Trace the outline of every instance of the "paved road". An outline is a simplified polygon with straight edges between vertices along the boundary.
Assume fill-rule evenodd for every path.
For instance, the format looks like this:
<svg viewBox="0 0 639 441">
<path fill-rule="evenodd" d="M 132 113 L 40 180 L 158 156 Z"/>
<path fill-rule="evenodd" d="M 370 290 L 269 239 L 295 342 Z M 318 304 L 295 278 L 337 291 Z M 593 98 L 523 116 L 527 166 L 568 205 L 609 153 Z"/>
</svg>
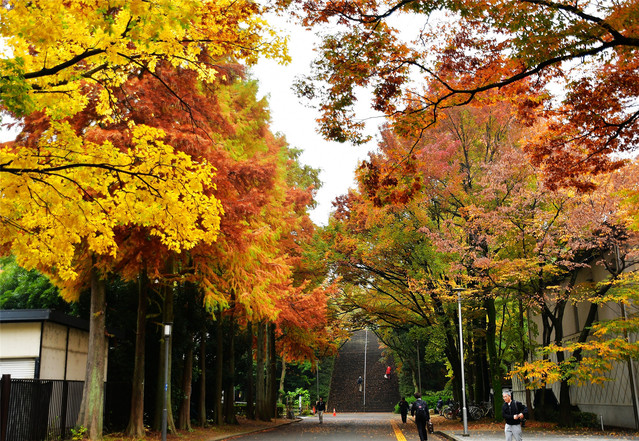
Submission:
<svg viewBox="0 0 639 441">
<path fill-rule="evenodd" d="M 305 440 L 340 441 L 370 440 L 379 441 L 419 441 L 415 425 L 410 419 L 406 424 L 402 424 L 399 415 L 391 413 L 339 413 L 335 416 L 327 412 L 325 415 L 323 424 L 319 424 L 317 417 L 304 418 L 302 421 L 284 426 L 268 431 L 236 437 L 234 440 L 243 441 L 300 441 Z M 429 441 L 439 441 L 447 438 L 429 437 Z"/>
<path fill-rule="evenodd" d="M 391 413 L 342 413 L 335 416 L 327 412 L 323 424 L 319 424 L 316 417 L 305 418 L 298 422 L 286 425 L 267 431 L 234 437 L 231 439 L 239 441 L 304 441 L 309 440 L 332 441 L 358 441 L 362 440 L 381 441 L 419 441 L 415 426 L 409 417 L 407 424 L 402 424 L 399 415 Z M 588 441 L 606 441 L 639 440 L 639 434 L 590 433 L 586 435 L 577 433 L 566 432 L 556 433 L 540 431 L 526 430 L 524 434 L 524 441 L 549 441 L 553 440 Z M 458 431 L 438 432 L 429 436 L 429 441 L 505 441 L 504 432 L 500 430 L 496 431 L 475 431 L 469 430 L 468 436 L 464 436 L 462 429 Z"/>
</svg>

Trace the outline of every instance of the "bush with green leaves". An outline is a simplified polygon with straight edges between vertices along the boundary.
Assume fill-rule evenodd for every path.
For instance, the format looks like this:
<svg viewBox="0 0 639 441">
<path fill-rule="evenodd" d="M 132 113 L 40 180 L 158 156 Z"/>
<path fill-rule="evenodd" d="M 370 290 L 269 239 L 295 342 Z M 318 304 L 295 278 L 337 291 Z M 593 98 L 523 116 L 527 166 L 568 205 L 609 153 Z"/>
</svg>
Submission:
<svg viewBox="0 0 639 441">
<path fill-rule="evenodd" d="M 588 412 L 574 411 L 572 413 L 572 417 L 575 427 L 592 428 L 598 428 L 600 423 L 596 414 Z"/>
</svg>

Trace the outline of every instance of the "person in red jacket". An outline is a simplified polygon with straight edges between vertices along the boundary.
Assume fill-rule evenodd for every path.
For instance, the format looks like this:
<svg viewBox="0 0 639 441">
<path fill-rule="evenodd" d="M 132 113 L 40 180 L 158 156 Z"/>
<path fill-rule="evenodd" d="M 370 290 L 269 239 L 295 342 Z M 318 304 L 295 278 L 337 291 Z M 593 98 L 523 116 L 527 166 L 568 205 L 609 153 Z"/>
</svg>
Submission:
<svg viewBox="0 0 639 441">
<path fill-rule="evenodd" d="M 387 366 L 385 376 L 385 378 L 390 379 L 391 375 L 391 367 L 389 366 Z"/>
</svg>

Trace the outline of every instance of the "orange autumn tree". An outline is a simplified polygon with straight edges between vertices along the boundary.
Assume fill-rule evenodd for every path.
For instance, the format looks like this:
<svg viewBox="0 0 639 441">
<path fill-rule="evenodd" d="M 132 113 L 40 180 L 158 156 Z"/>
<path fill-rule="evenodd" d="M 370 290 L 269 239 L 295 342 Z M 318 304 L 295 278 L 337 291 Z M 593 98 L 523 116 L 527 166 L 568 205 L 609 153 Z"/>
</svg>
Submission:
<svg viewBox="0 0 639 441">
<path fill-rule="evenodd" d="M 256 332 L 255 353 L 257 361 L 257 418 L 270 420 L 274 403 L 275 359 L 279 354 L 286 362 L 314 358 L 314 349 L 328 350 L 325 310 L 326 290 L 317 286 L 318 274 L 301 261 L 301 253 L 315 229 L 305 211 L 312 202 L 312 190 L 317 178 L 293 179 L 290 175 L 307 174 L 297 163 L 298 152 L 289 150 L 283 139 L 267 136 L 268 155 L 257 154 L 230 179 L 238 193 L 238 201 L 231 210 L 229 228 L 217 243 L 203 254 L 204 259 L 197 262 L 210 262 L 200 267 L 220 297 L 228 301 L 229 310 L 226 314 L 232 324 L 234 320 Z"/>
<path fill-rule="evenodd" d="M 338 339 L 338 324 L 331 317 L 331 306 L 329 302 L 336 294 L 336 284 L 326 284 L 325 279 L 328 269 L 316 248 L 318 244 L 315 227 L 308 215 L 307 210 L 313 203 L 313 192 L 320 186 L 316 170 L 300 166 L 298 160 L 301 150 L 289 150 L 290 155 L 286 169 L 286 181 L 287 187 L 286 204 L 289 208 L 287 213 L 283 216 L 285 220 L 283 233 L 280 239 L 280 247 L 286 255 L 292 272 L 286 288 L 286 293 L 277 303 L 279 311 L 275 324 L 275 332 L 276 346 L 282 362 L 281 386 L 285 378 L 287 363 L 308 362 L 317 367 L 318 357 L 334 353 Z"/>
<path fill-rule="evenodd" d="M 362 141 L 363 116 L 356 114 L 356 104 L 364 88 L 371 90 L 370 107 L 383 113 L 405 134 L 415 140 L 449 108 L 466 105 L 504 87 L 516 87 L 547 95 L 521 101 L 520 110 L 525 114 L 534 113 L 549 120 L 549 134 L 529 145 L 535 163 L 546 171 L 548 182 L 587 185 L 587 180 L 581 181 L 580 175 L 601 172 L 619 167 L 621 163 L 611 153 L 635 151 L 639 126 L 637 60 L 639 33 L 635 18 L 637 0 L 628 0 L 607 4 L 591 1 L 581 3 L 539 0 L 495 0 L 473 1 L 454 0 L 444 4 L 419 0 L 286 0 L 278 4 L 300 16 L 304 24 L 324 27 L 326 23 L 338 23 L 333 32 L 325 32 L 313 73 L 298 85 L 300 94 L 315 100 L 321 112 L 321 132 L 330 139 Z"/>
<path fill-rule="evenodd" d="M 197 246 L 188 253 L 177 254 L 172 257 L 189 281 L 199 283 L 209 306 L 226 307 L 236 288 L 241 302 L 249 308 L 258 309 L 261 316 L 273 319 L 284 302 L 275 308 L 270 299 L 272 287 L 283 295 L 291 290 L 285 277 L 291 277 L 290 262 L 280 257 L 285 240 L 278 239 L 287 236 L 299 246 L 314 230 L 304 210 L 312 201 L 311 194 L 316 182 L 312 178 L 301 187 L 290 177 L 285 181 L 284 175 L 305 174 L 294 167 L 298 155 L 287 151 L 285 144 L 267 134 L 265 102 L 255 102 L 255 84 L 248 85 L 236 80 L 238 66 L 226 65 L 225 71 L 229 80 L 205 87 L 207 94 L 190 94 L 188 103 L 193 112 L 187 113 L 181 111 L 182 102 L 166 89 L 158 89 L 143 75 L 132 77 L 116 96 L 122 105 L 118 112 L 126 113 L 126 120 L 142 124 L 154 124 L 165 129 L 165 140 L 189 153 L 196 163 L 214 164 L 216 173 L 209 176 L 218 201 L 228 207 L 222 221 L 222 237 L 212 248 L 222 250 L 226 255 L 213 252 L 210 244 L 203 248 Z M 119 253 L 116 260 L 110 256 L 96 263 L 104 272 L 116 271 L 128 279 L 134 279 L 143 268 L 151 279 L 176 280 L 175 275 L 165 269 L 165 262 L 172 251 L 153 237 L 153 232 L 144 225 L 119 225 L 113 231 Z M 94 141 L 105 140 L 115 144 L 127 144 L 126 129 L 129 123 L 123 120 L 110 124 L 93 124 L 99 116 L 89 108 L 69 121 L 75 128 L 91 127 L 84 131 L 86 138 Z M 191 90 L 196 90 L 197 78 L 190 73 L 159 66 L 155 74 L 168 83 L 183 97 Z M 43 135 L 48 119 L 43 117 L 35 120 L 26 139 L 32 140 Z M 294 295 L 310 297 L 319 305 L 323 302 L 318 290 L 311 295 L 303 295 L 300 287 Z M 207 256 L 209 268 L 195 265 L 201 252 Z M 207 276 L 216 272 L 227 261 L 231 268 L 212 279 Z M 307 335 L 308 342 L 298 341 L 298 346 L 313 344 Z M 294 331 L 294 326 L 290 325 L 286 329 Z M 136 99 L 127 101 L 127 95 Z M 193 274 L 190 268 L 199 268 Z M 317 313 L 314 318 L 321 322 Z M 282 233 L 285 224 L 287 233 Z"/>
<path fill-rule="evenodd" d="M 627 338 L 638 327 L 633 303 L 636 296 L 634 288 L 637 276 L 633 269 L 639 260 L 638 235 L 629 229 L 630 221 L 624 208 L 626 193 L 634 188 L 639 176 L 636 160 L 630 165 L 607 175 L 600 176 L 595 183 L 596 190 L 580 198 L 581 205 L 578 216 L 574 216 L 573 223 L 591 222 L 595 214 L 605 219 L 588 242 L 588 246 L 601 248 L 607 251 L 591 267 L 604 269 L 609 276 L 599 280 L 576 283 L 572 280 L 552 289 L 555 296 L 553 311 L 560 311 L 566 302 L 565 297 L 569 294 L 571 302 L 581 302 L 589 305 L 586 322 L 578 336 L 569 341 L 563 340 L 561 323 L 550 323 L 556 329 L 554 338 L 550 339 L 550 332 L 545 332 L 543 344 L 538 359 L 521 361 L 513 370 L 512 375 L 526 379 L 530 387 L 561 382 L 562 390 L 573 385 L 592 384 L 602 384 L 611 379 L 610 373 L 615 363 L 622 363 L 637 356 L 638 346 Z M 612 305 L 619 306 L 620 316 L 606 319 L 597 317 L 597 312 Z M 549 316 L 551 311 L 548 309 L 541 314 Z M 573 289 L 568 294 L 566 287 Z M 550 354 L 559 354 L 551 359 Z"/>
<path fill-rule="evenodd" d="M 125 231 L 125 245 L 131 258 L 120 271 L 133 279 L 143 262 L 151 276 L 195 284 L 202 295 L 207 308 L 216 312 L 216 318 L 227 320 L 220 312 L 229 309 L 230 321 L 250 315 L 256 320 L 274 321 L 279 309 L 275 298 L 289 291 L 287 278 L 291 277 L 290 260 L 283 257 L 281 237 L 295 237 L 298 243 L 311 234 L 314 228 L 304 211 L 312 201 L 312 192 L 318 185 L 312 172 L 296 165 L 299 153 L 288 149 L 283 139 L 275 138 L 268 131 L 266 102 L 255 100 L 256 84 L 241 81 L 241 68 L 237 65 L 220 63 L 218 68 L 225 73 L 225 80 L 202 87 L 194 74 L 160 65 L 155 74 L 165 82 L 172 84 L 174 92 L 154 87 L 154 78 L 143 76 L 131 78 L 118 96 L 128 119 L 165 128 L 168 142 L 187 152 L 198 160 L 216 165 L 216 196 L 225 208 L 218 240 L 210 244 L 201 243 L 188 252 L 173 257 L 180 275 L 165 274 L 156 256 L 163 253 L 145 238 L 145 230 Z M 121 127 L 116 125 L 98 129 L 106 138 L 118 138 Z M 137 101 L 127 103 L 126 96 L 135 96 Z M 190 109 L 188 113 L 183 111 L 184 105 Z"/>
<path fill-rule="evenodd" d="M 625 245 L 623 222 L 619 222 L 620 207 L 614 184 L 603 186 L 591 195 L 575 195 L 565 190 L 552 192 L 543 187 L 520 145 L 532 131 L 513 119 L 510 104 L 498 102 L 490 105 L 447 110 L 417 145 L 389 130 L 382 133 L 379 149 L 358 170 L 358 189 L 341 198 L 331 226 L 331 261 L 346 286 L 343 305 L 360 321 L 389 329 L 416 326 L 435 330 L 453 372 L 455 388 L 460 393 L 457 332 L 456 299 L 449 291 L 459 285 L 469 287 L 462 295 L 464 329 L 476 329 L 465 348 L 473 379 L 490 378 L 494 390 L 500 389 L 505 375 L 504 365 L 521 362 L 531 350 L 525 333 L 526 309 L 537 311 L 543 318 L 543 342 L 550 347 L 553 337 L 560 341 L 566 336 L 561 325 L 567 305 L 587 299 L 606 298 L 607 286 L 590 286 L 579 279 L 583 273 L 609 271 L 608 282 L 619 277 L 620 271 L 609 262 L 609 255 L 616 245 Z M 485 400 L 488 394 L 486 381 L 478 381 L 472 388 L 475 400 Z M 592 319 L 590 313 L 580 339 L 587 339 Z M 624 178 L 614 180 L 619 189 Z M 568 382 L 560 387 L 566 393 Z M 596 303 L 590 309 L 596 314 Z"/>
<path fill-rule="evenodd" d="M 490 201 L 482 200 L 482 195 L 493 185 L 510 187 L 510 183 L 481 183 L 480 179 L 499 163 L 506 163 L 516 157 L 512 153 L 515 144 L 522 135 L 522 128 L 512 118 L 509 103 L 498 103 L 466 110 L 450 109 L 417 144 L 396 134 L 390 129 L 382 130 L 379 151 L 369 155 L 358 171 L 358 189 L 339 199 L 331 228 L 331 260 L 343 281 L 351 285 L 343 294 L 343 305 L 355 319 L 364 324 L 372 323 L 383 332 L 404 331 L 410 328 L 424 328 L 434 333 L 433 349 L 445 357 L 452 372 L 455 395 L 460 398 L 461 384 L 456 299 L 450 292 L 455 283 L 467 282 L 475 276 L 463 267 L 472 261 L 470 254 L 481 243 L 473 243 L 476 233 L 463 231 L 469 211 L 474 204 L 496 204 L 501 198 Z M 474 377 L 500 381 L 503 376 L 500 352 L 486 353 L 487 341 L 476 341 L 471 359 L 482 359 L 474 366 L 483 370 Z M 464 302 L 468 317 L 477 321 L 471 326 L 487 330 L 487 315 L 482 313 L 482 301 L 469 298 L 473 303 Z M 439 231 L 449 228 L 456 232 L 458 241 L 440 248 Z M 476 400 L 484 400 L 487 382 L 475 384 Z M 485 332 L 486 337 L 498 342 L 497 327 L 491 333 Z M 506 177 L 506 173 L 495 174 L 495 178 Z M 495 300 L 488 297 L 485 304 Z"/>
<path fill-rule="evenodd" d="M 182 279 L 196 284 L 203 295 L 208 309 L 220 312 L 229 308 L 229 314 L 243 322 L 247 316 L 254 320 L 272 322 L 286 302 L 276 300 L 290 292 L 300 297 L 302 289 L 290 286 L 306 286 L 305 277 L 319 277 L 306 270 L 292 270 L 291 266 L 296 259 L 291 254 L 299 255 L 301 247 L 315 229 L 305 212 L 312 201 L 312 194 L 318 186 L 316 172 L 297 165 L 298 152 L 288 148 L 283 139 L 273 137 L 268 131 L 266 102 L 255 100 L 256 84 L 243 82 L 238 78 L 239 66 L 220 63 L 219 68 L 225 72 L 226 81 L 199 88 L 197 77 L 186 72 L 160 67 L 157 72 L 164 81 L 171 84 L 179 96 L 187 98 L 189 113 L 179 111 L 185 103 L 166 90 L 154 88 L 152 79 L 133 78 L 123 91 L 123 96 L 136 94 L 137 102 L 126 107 L 136 121 L 156 124 L 166 128 L 168 141 L 199 159 L 216 165 L 216 195 L 226 209 L 221 221 L 221 235 L 215 243 L 196 246 L 190 252 L 177 257 L 177 264 L 181 269 Z M 320 331 L 307 335 L 309 342 L 298 341 L 298 345 L 313 345 L 311 336 L 326 339 Z M 160 109 L 154 114 L 150 113 L 153 108 Z M 316 293 L 312 298 L 322 301 Z"/>
<path fill-rule="evenodd" d="M 499 325 L 498 305 L 509 305 L 505 310 L 512 318 L 514 343 L 526 340 L 527 310 L 538 317 L 540 343 L 545 347 L 546 358 L 551 351 L 563 375 L 552 378 L 543 375 L 543 369 L 520 376 L 527 387 L 539 386 L 540 382 L 530 381 L 537 375 L 543 376 L 550 384 L 559 379 L 560 424 L 571 424 L 569 391 L 574 381 L 573 375 L 565 366 L 583 355 L 571 354 L 557 349 L 572 330 L 566 319 L 573 304 L 586 311 L 576 325 L 575 341 L 584 342 L 592 336 L 591 329 L 599 309 L 609 296 L 609 291 L 624 269 L 633 265 L 630 254 L 621 261 L 614 259 L 615 248 L 627 249 L 633 246 L 621 214 L 619 198 L 613 185 L 600 185 L 591 194 L 578 194 L 565 190 L 549 191 L 540 184 L 540 180 L 521 151 L 508 153 L 507 160 L 494 163 L 476 182 L 482 195 L 466 206 L 460 219 L 447 221 L 444 228 L 430 229 L 430 235 L 437 239 L 438 247 L 449 255 L 455 269 L 473 277 L 469 285 L 476 300 L 480 298 L 490 325 Z M 506 358 L 510 365 L 515 366 L 526 362 L 533 348 L 529 341 Z M 488 346 L 490 361 L 504 349 L 493 340 Z M 537 417 L 544 419 L 546 410 L 542 402 L 537 405 Z M 623 188 L 623 179 L 615 179 L 618 188 Z M 589 279 L 602 279 L 601 283 L 590 283 Z"/>
</svg>

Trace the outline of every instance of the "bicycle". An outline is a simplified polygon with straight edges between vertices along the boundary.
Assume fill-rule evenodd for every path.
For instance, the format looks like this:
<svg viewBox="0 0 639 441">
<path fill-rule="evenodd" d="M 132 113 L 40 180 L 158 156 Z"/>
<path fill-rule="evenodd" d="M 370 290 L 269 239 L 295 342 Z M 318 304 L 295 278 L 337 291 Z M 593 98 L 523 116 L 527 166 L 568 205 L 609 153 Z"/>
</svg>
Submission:
<svg viewBox="0 0 639 441">
<path fill-rule="evenodd" d="M 480 406 L 483 412 L 483 416 L 487 416 L 493 418 L 494 418 L 494 409 L 493 404 L 489 401 L 485 401 L 480 404 Z"/>
<path fill-rule="evenodd" d="M 468 411 L 470 417 L 474 420 L 478 420 L 487 416 L 494 417 L 494 410 L 491 403 L 485 401 L 477 405 L 471 404 Z"/>
<path fill-rule="evenodd" d="M 454 402 L 444 407 L 443 412 L 442 410 L 443 416 L 447 419 L 455 419 L 459 417 L 460 415 L 461 409 L 458 402 Z"/>
<path fill-rule="evenodd" d="M 471 419 L 472 420 L 476 420 L 474 421 L 481 419 L 483 416 L 483 411 L 479 406 L 472 404 L 470 404 L 468 408 L 468 415 Z"/>
</svg>

